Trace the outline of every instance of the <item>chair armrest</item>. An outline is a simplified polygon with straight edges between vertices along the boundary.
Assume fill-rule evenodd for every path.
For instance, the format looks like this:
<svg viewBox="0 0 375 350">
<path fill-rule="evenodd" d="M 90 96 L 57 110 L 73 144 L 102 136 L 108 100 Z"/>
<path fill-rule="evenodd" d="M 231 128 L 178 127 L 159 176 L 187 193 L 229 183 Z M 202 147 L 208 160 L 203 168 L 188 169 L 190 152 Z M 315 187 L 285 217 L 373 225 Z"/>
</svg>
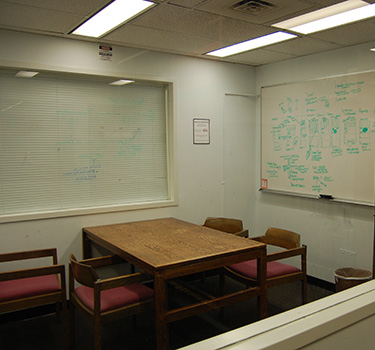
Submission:
<svg viewBox="0 0 375 350">
<path fill-rule="evenodd" d="M 0 262 L 4 262 L 20 260 L 39 258 L 46 257 L 53 257 L 53 260 L 54 264 L 57 264 L 57 252 L 56 248 L 52 248 L 50 249 L 44 249 L 28 251 L 19 252 L 7 253 L 0 254 Z"/>
<path fill-rule="evenodd" d="M 254 237 L 249 237 L 249 239 L 265 243 L 264 240 L 264 236 L 258 236 Z"/>
<path fill-rule="evenodd" d="M 234 233 L 234 235 L 241 237 L 243 237 L 248 238 L 248 234 L 249 234 L 248 230 L 244 230 L 239 232 Z"/>
<path fill-rule="evenodd" d="M 123 263 L 125 260 L 116 255 L 109 255 L 107 256 L 99 257 L 81 260 L 79 262 L 90 266 L 94 268 L 102 267 L 116 264 Z"/>
<path fill-rule="evenodd" d="M 55 265 L 51 266 L 43 267 L 28 269 L 14 271 L 2 272 L 0 274 L 0 281 L 5 281 L 25 278 L 32 277 L 47 275 L 56 274 L 61 274 L 65 279 L 65 266 L 63 265 Z"/>
<path fill-rule="evenodd" d="M 296 256 L 305 256 L 306 254 L 306 246 L 301 246 L 303 247 L 294 248 L 278 252 L 272 253 L 267 254 L 267 262 L 284 259 Z"/>
<path fill-rule="evenodd" d="M 97 287 L 101 290 L 105 290 L 123 286 L 136 283 L 140 283 L 143 282 L 148 281 L 153 278 L 148 274 L 144 273 L 133 273 L 135 274 L 130 274 L 128 275 L 109 278 L 101 280 L 99 280 L 95 283 L 95 287 Z"/>
</svg>

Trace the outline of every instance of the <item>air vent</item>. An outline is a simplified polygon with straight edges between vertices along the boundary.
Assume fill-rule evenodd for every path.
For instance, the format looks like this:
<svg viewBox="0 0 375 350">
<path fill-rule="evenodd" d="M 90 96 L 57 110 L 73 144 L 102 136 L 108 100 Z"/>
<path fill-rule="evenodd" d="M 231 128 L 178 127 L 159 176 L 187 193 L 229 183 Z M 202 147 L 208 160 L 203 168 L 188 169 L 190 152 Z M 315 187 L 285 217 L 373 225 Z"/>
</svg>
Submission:
<svg viewBox="0 0 375 350">
<path fill-rule="evenodd" d="M 230 9 L 231 9 L 252 15 L 260 15 L 272 10 L 276 9 L 276 5 L 270 3 L 266 1 L 258 0 L 243 0 L 231 6 Z"/>
</svg>

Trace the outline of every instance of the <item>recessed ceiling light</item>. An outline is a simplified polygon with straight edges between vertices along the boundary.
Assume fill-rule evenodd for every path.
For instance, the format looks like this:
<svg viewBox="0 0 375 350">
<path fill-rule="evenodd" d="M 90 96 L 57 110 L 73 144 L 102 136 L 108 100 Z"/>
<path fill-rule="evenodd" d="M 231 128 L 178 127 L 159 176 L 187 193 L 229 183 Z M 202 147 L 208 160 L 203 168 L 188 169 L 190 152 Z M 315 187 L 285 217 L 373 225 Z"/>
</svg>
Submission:
<svg viewBox="0 0 375 350">
<path fill-rule="evenodd" d="M 367 2 L 360 0 L 349 0 L 341 3 L 318 10 L 284 21 L 272 25 L 272 26 L 293 31 L 298 33 L 307 34 L 327 29 L 368 18 L 375 16 L 375 4 L 368 4 Z"/>
<path fill-rule="evenodd" d="M 253 39 L 226 47 L 207 53 L 206 55 L 214 56 L 219 57 L 224 57 L 236 54 L 258 48 L 294 38 L 297 35 L 281 32 L 278 32 L 270 34 L 264 36 Z"/>
<path fill-rule="evenodd" d="M 40 72 L 28 71 L 20 71 L 14 76 L 18 77 L 27 78 L 31 78 L 38 74 Z"/>
<path fill-rule="evenodd" d="M 120 79 L 120 80 L 112 82 L 111 84 L 110 82 L 110 85 L 114 85 L 119 86 L 129 84 L 134 82 L 134 80 L 130 80 Z"/>
<path fill-rule="evenodd" d="M 99 37 L 107 33 L 135 16 L 140 14 L 147 9 L 155 5 L 153 2 L 144 0 L 115 0 L 76 29 L 71 34 L 93 37 Z"/>
</svg>

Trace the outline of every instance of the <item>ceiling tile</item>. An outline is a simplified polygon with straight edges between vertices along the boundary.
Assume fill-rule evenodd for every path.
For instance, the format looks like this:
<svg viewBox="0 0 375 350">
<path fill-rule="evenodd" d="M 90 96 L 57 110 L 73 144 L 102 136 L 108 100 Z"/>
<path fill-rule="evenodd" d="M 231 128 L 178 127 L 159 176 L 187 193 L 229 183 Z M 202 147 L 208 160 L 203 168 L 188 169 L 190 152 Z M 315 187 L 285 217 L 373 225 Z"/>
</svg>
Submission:
<svg viewBox="0 0 375 350">
<path fill-rule="evenodd" d="M 375 40 L 375 20 L 371 19 L 339 27 L 324 31 L 311 34 L 311 37 L 317 39 L 339 44 L 342 45 L 353 45 L 370 41 Z"/>
<path fill-rule="evenodd" d="M 214 40 L 223 41 L 230 43 L 235 43 L 251 39 L 252 38 L 268 34 L 277 30 L 254 24 L 229 18 L 194 10 L 185 9 L 169 5 L 162 5 L 154 8 L 132 21 L 131 24 L 177 33 L 206 38 Z"/>
<path fill-rule="evenodd" d="M 167 51 L 189 55 L 201 54 L 212 50 L 221 45 L 227 45 L 227 43 L 224 44 L 218 43 L 208 39 L 173 33 L 173 32 L 147 28 L 129 24 L 106 36 L 106 38 L 112 42 L 120 42 L 125 45 L 147 49 L 163 51 Z"/>
<path fill-rule="evenodd" d="M 339 3 L 344 1 L 346 0 L 307 0 L 308 2 L 316 4 L 321 6 L 326 7 Z M 375 0 L 363 0 L 369 3 L 375 2 Z"/>
<path fill-rule="evenodd" d="M 288 54 L 276 52 L 271 51 L 263 49 L 259 49 L 257 50 L 253 50 L 240 54 L 229 57 L 231 62 L 244 63 L 250 64 L 256 66 L 260 66 L 260 65 L 272 63 L 289 59 L 295 58 L 295 56 Z"/>
<path fill-rule="evenodd" d="M 319 40 L 307 37 L 299 38 L 272 45 L 268 49 L 271 51 L 280 52 L 290 54 L 296 56 L 303 56 L 320 52 L 336 49 L 341 47 L 343 47 L 339 45 L 334 43 Z"/>
<path fill-rule="evenodd" d="M 155 7 L 131 21 L 132 24 L 147 27 L 175 32 L 179 33 L 188 31 L 192 34 L 199 33 L 201 29 L 210 24 L 216 25 L 216 24 L 220 17 L 216 15 L 195 11 L 190 9 L 164 4 Z"/>
<path fill-rule="evenodd" d="M 1 2 L 0 5 L 0 24 L 13 28 L 24 28 L 29 30 L 33 30 L 60 33 L 66 33 L 76 25 L 76 23 L 80 21 L 82 17 L 62 12 L 59 12 L 51 10 L 20 5 Z"/>
<path fill-rule="evenodd" d="M 86 15 L 91 14 L 97 12 L 97 10 L 102 8 L 108 4 L 109 0 L 79 0 L 81 1 L 73 0 L 16 0 L 8 0 L 4 1 L 0 1 L 0 3 L 4 2 L 5 3 L 19 5 L 24 5 L 29 7 L 33 7 L 42 9 L 46 9 L 55 10 L 61 12 L 73 13 L 75 14 Z"/>
<path fill-rule="evenodd" d="M 296 0 L 268 0 L 260 3 L 268 4 L 271 6 L 259 6 L 260 10 L 252 11 L 248 9 L 254 8 L 254 6 L 246 7 L 245 11 L 243 5 L 235 9 L 232 7 L 240 2 L 240 0 L 209 0 L 199 7 L 200 10 L 242 20 L 260 24 L 265 23 L 270 21 L 277 22 L 280 17 L 287 15 L 291 16 L 298 11 L 305 10 L 311 10 L 315 9 L 314 5 L 306 1 Z"/>
<path fill-rule="evenodd" d="M 294 0 L 290 1 L 280 0 L 278 4 L 283 11 L 277 11 L 279 18 L 273 18 L 267 22 L 263 22 L 270 25 L 290 18 L 295 17 L 311 12 L 330 6 L 334 5 L 345 0 L 302 0 L 302 3 L 306 3 L 304 7 L 301 3 L 298 7 L 295 6 L 296 2 Z M 284 7 L 287 2 L 289 4 L 286 8 Z M 270 0 L 272 4 L 275 0 Z"/>
<path fill-rule="evenodd" d="M 167 2 L 170 4 L 177 5 L 182 7 L 193 8 L 207 1 L 205 0 L 188 0 L 190 1 L 184 0 L 171 0 Z"/>
<path fill-rule="evenodd" d="M 217 28 L 219 31 L 219 39 L 230 42 L 235 43 L 241 42 L 247 40 L 266 35 L 277 31 L 277 29 L 271 28 L 265 26 L 249 23 L 250 22 L 241 21 L 226 17 L 223 17 L 219 23 L 219 27 Z"/>
<path fill-rule="evenodd" d="M 240 11 L 228 8 L 241 0 L 153 0 L 157 4 L 152 9 L 131 20 L 99 40 L 107 44 L 165 52 L 257 66 L 297 57 L 373 41 L 375 40 L 375 18 L 309 35 L 300 35 L 298 38 L 256 50 L 224 58 L 213 58 L 204 54 L 210 51 L 277 31 L 271 24 L 283 19 L 342 2 L 342 0 L 266 0 L 266 9 L 259 12 L 247 6 Z M 13 30 L 71 38 L 70 31 L 90 16 L 108 4 L 111 0 L 0 0 L 0 30 Z M 98 39 L 74 36 L 76 40 L 96 42 Z M 375 0 L 367 0 L 368 3 L 375 3 Z"/>
</svg>

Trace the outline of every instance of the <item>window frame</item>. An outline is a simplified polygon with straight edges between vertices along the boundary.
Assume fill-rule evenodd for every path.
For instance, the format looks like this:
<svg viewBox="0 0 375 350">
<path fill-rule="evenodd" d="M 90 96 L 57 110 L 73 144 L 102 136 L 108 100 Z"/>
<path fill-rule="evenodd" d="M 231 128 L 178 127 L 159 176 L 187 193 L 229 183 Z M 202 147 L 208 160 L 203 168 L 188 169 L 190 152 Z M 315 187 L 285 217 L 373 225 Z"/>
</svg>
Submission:
<svg viewBox="0 0 375 350">
<path fill-rule="evenodd" d="M 168 199 L 164 200 L 144 201 L 112 205 L 100 205 L 91 207 L 89 206 L 85 207 L 62 209 L 46 211 L 26 212 L 10 214 L 0 214 L 0 223 L 14 222 L 65 217 L 95 214 L 109 213 L 134 210 L 163 208 L 178 205 L 176 187 L 176 176 L 174 142 L 175 127 L 174 118 L 174 85 L 173 81 L 165 79 L 139 79 L 136 77 L 127 77 L 110 75 L 92 74 L 69 72 L 63 72 L 48 70 L 41 70 L 33 69 L 31 70 L 55 75 L 70 76 L 76 79 L 88 79 L 93 78 L 113 81 L 121 79 L 128 79 L 147 84 L 165 84 L 166 134 L 166 151 Z M 25 70 L 24 68 L 14 67 L 0 67 L 0 71 L 7 70 L 14 71 Z"/>
</svg>

